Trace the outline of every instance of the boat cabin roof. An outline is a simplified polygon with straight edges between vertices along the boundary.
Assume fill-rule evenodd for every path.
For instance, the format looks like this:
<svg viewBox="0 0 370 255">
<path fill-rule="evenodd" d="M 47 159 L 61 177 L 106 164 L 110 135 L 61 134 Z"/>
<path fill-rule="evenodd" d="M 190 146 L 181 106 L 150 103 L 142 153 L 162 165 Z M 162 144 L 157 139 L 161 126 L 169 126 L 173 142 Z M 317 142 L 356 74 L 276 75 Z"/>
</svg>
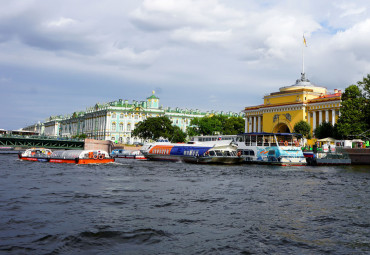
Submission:
<svg viewBox="0 0 370 255">
<path fill-rule="evenodd" d="M 302 135 L 303 134 L 295 133 L 276 133 L 260 132 L 252 132 L 248 133 L 242 133 L 238 135 L 262 135 L 267 136 L 271 135 L 280 136 L 296 136 L 301 137 Z"/>
</svg>

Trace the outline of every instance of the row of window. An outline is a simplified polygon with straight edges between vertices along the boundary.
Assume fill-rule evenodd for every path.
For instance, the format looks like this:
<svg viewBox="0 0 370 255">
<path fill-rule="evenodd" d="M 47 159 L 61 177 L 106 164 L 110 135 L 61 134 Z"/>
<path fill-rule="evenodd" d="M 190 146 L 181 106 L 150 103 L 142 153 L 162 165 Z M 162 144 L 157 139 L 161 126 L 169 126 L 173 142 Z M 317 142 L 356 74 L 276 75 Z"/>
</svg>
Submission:
<svg viewBox="0 0 370 255">
<path fill-rule="evenodd" d="M 139 116 L 137 115 L 125 115 L 129 117 L 129 118 L 133 116 L 134 116 L 135 119 L 139 119 Z M 122 112 L 119 116 L 120 119 L 124 119 L 125 116 Z M 113 119 L 117 118 L 117 114 L 115 113 L 113 113 L 112 116 Z"/>
<path fill-rule="evenodd" d="M 125 124 L 121 123 L 119 125 L 119 131 L 124 131 L 124 125 Z M 131 124 L 127 124 L 126 129 L 126 131 L 130 132 L 131 130 Z M 116 130 L 116 124 L 114 121 L 112 124 L 112 129 L 113 131 Z"/>
</svg>

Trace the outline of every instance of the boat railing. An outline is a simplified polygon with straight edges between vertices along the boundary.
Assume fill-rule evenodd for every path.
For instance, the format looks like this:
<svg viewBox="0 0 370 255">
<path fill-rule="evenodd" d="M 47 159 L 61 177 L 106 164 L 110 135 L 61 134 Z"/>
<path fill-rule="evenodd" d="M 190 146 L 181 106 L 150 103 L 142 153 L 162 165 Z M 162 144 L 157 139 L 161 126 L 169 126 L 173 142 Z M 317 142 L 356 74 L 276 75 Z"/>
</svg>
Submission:
<svg viewBox="0 0 370 255">
<path fill-rule="evenodd" d="M 343 149 L 345 148 L 340 147 L 336 147 L 335 150 L 330 150 L 326 152 L 322 151 L 317 152 L 316 155 L 319 158 L 336 159 L 348 159 L 350 158 L 348 153 Z"/>
</svg>

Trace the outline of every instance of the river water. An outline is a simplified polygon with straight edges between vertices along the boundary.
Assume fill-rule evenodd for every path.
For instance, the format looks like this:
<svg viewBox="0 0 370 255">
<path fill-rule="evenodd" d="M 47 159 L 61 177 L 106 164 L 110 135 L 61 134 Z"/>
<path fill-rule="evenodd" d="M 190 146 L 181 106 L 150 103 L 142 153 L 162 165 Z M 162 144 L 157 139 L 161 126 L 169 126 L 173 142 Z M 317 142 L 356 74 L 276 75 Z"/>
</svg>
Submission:
<svg viewBox="0 0 370 255">
<path fill-rule="evenodd" d="M 44 163 L 19 161 L 16 155 L 0 155 L 0 253 L 7 254 L 203 254 L 370 254 L 370 166 L 320 167 L 286 167 L 247 165 L 228 166 L 210 165 L 198 165 L 168 162 L 137 161 L 126 159 L 107 165 L 84 165 Z"/>
</svg>

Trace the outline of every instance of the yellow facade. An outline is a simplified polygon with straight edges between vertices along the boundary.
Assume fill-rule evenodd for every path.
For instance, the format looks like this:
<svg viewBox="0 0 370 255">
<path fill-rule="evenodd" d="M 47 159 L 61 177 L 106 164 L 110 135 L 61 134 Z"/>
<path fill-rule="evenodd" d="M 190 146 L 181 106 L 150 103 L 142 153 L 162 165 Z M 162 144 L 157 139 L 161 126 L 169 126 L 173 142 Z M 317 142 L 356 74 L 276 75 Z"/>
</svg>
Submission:
<svg viewBox="0 0 370 255">
<path fill-rule="evenodd" d="M 289 133 L 293 132 L 294 125 L 301 120 L 307 121 L 311 127 L 311 134 L 315 128 L 323 122 L 329 122 L 334 125 L 338 119 L 341 102 L 341 91 L 334 90 L 334 93 L 329 93 L 325 87 L 315 86 L 309 80 L 305 78 L 305 74 L 303 73 L 300 80 L 299 78 L 294 85 L 280 88 L 278 92 L 274 92 L 269 94 L 264 97 L 264 102 L 262 105 L 246 107 L 244 111 L 246 118 L 245 132 L 258 132 Z"/>
</svg>

